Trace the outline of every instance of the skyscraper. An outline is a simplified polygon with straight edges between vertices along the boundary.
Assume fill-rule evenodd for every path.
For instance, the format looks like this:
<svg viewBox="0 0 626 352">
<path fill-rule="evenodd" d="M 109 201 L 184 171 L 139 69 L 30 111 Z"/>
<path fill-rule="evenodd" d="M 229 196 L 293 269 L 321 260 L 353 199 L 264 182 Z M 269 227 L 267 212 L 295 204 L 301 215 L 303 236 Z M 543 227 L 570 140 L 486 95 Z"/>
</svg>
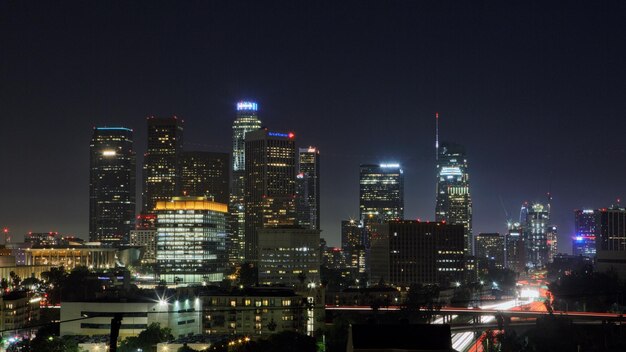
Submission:
<svg viewBox="0 0 626 352">
<path fill-rule="evenodd" d="M 342 250 L 346 258 L 346 262 L 349 269 L 354 273 L 364 273 L 366 269 L 365 262 L 365 248 L 366 238 L 365 240 L 366 233 L 365 229 L 361 226 L 360 222 L 353 219 L 341 221 L 341 240 Z"/>
<path fill-rule="evenodd" d="M 226 221 L 227 205 L 210 201 L 203 197 L 174 197 L 169 201 L 158 201 L 155 208 L 157 217 L 156 253 L 157 271 L 160 280 L 164 280 L 168 283 L 177 283 L 194 284 L 206 282 L 218 282 L 222 281 L 227 259 L 226 250 Z"/>
<path fill-rule="evenodd" d="M 181 170 L 181 194 L 189 196 L 204 196 L 209 200 L 224 204 L 228 204 L 229 198 L 229 154 L 225 153 L 220 153 L 197 151 L 182 151 Z"/>
<path fill-rule="evenodd" d="M 435 211 L 436 221 L 452 224 L 461 224 L 464 228 L 464 245 L 465 254 L 469 255 L 473 255 L 472 220 L 472 203 L 470 193 L 469 182 L 468 165 L 465 148 L 458 144 L 443 142 L 437 152 L 437 184 L 436 207 Z"/>
<path fill-rule="evenodd" d="M 113 243 L 128 243 L 128 238 L 135 212 L 135 153 L 133 149 L 133 131 L 127 128 L 119 127 L 95 127 L 93 133 L 90 148 L 90 189 L 89 193 L 90 201 L 90 215 L 89 230 L 90 240 Z"/>
<path fill-rule="evenodd" d="M 257 130 L 261 128 L 261 122 L 258 117 L 258 103 L 250 101 L 241 101 L 236 104 L 236 117 L 233 124 L 232 181 L 229 208 L 229 231 L 230 235 L 229 242 L 229 255 L 231 262 L 238 263 L 244 260 L 245 254 L 245 198 L 245 135 L 249 132 Z"/>
<path fill-rule="evenodd" d="M 595 258 L 596 254 L 596 240 L 598 237 L 598 216 L 599 212 L 597 212 L 592 209 L 586 209 L 582 210 L 574 210 L 575 224 L 575 234 L 572 242 L 573 246 L 572 251 L 574 256 L 582 255 L 591 258 Z"/>
<path fill-rule="evenodd" d="M 548 250 L 548 261 L 549 263 L 553 262 L 554 257 L 558 254 L 558 235 L 557 226 L 553 225 L 548 225 L 546 232 L 546 238 Z"/>
<path fill-rule="evenodd" d="M 313 146 L 308 148 L 300 148 L 298 157 L 299 161 L 298 166 L 299 168 L 296 179 L 297 193 L 297 205 L 298 221 L 299 225 L 309 229 L 320 229 L 320 157 L 319 150 Z"/>
<path fill-rule="evenodd" d="M 598 209 L 598 237 L 596 241 L 596 266 L 597 270 L 602 271 L 614 270 L 622 280 L 626 277 L 626 209 L 619 206 L 613 206 L 609 208 Z"/>
<path fill-rule="evenodd" d="M 169 201 L 173 197 L 180 195 L 180 156 L 182 152 L 183 142 L 183 121 L 175 116 L 168 118 L 157 118 L 153 116 L 147 118 L 148 135 L 147 152 L 144 159 L 143 174 L 143 213 L 149 213 L 153 211 L 157 201 Z"/>
<path fill-rule="evenodd" d="M 508 231 L 505 237 L 505 253 L 506 267 L 518 273 L 524 272 L 526 265 L 526 250 L 523 238 L 523 229 L 520 223 L 508 223 Z"/>
<path fill-rule="evenodd" d="M 365 227 L 369 228 L 371 224 L 378 223 L 382 223 L 392 220 L 400 220 L 404 218 L 404 180 L 403 171 L 399 163 L 385 163 L 380 165 L 369 164 L 360 165 L 360 201 L 359 205 L 360 219 Z"/>
<path fill-rule="evenodd" d="M 503 269 L 505 265 L 505 248 L 504 237 L 497 233 L 479 233 L 475 240 L 476 244 L 475 248 L 476 256 L 480 269 L 495 268 Z"/>
<path fill-rule="evenodd" d="M 529 209 L 526 205 L 522 207 L 522 212 L 526 217 L 523 221 L 523 236 L 526 247 L 527 262 L 533 266 L 542 266 L 548 263 L 549 257 L 549 250 L 547 238 L 548 226 L 550 222 L 550 216 L 549 207 L 539 203 L 535 203 Z"/>
<path fill-rule="evenodd" d="M 246 133 L 245 138 L 245 257 L 247 261 L 256 262 L 258 258 L 258 229 L 263 228 L 291 226 L 296 224 L 295 200 L 296 196 L 295 183 L 296 159 L 295 134 L 291 133 L 272 132 L 265 129 L 262 129 Z"/>
</svg>

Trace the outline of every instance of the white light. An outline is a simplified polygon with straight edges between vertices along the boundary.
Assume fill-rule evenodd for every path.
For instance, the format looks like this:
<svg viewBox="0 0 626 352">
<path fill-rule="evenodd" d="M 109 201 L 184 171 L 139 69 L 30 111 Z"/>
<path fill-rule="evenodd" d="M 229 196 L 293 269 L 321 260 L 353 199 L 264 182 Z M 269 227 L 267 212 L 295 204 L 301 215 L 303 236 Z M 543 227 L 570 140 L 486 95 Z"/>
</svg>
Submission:
<svg viewBox="0 0 626 352">
<path fill-rule="evenodd" d="M 116 151 L 114 150 L 104 150 L 102 153 L 103 156 L 114 156 L 116 155 Z"/>
<path fill-rule="evenodd" d="M 382 168 L 399 168 L 400 166 L 400 164 L 394 163 L 386 163 L 378 165 Z"/>
</svg>

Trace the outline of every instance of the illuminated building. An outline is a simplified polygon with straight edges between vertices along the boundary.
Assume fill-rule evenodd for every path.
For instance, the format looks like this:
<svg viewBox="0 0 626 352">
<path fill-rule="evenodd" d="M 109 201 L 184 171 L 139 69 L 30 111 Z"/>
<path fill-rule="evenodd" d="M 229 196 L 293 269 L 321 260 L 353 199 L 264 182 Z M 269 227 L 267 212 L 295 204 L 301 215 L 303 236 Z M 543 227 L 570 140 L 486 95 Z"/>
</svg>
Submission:
<svg viewBox="0 0 626 352">
<path fill-rule="evenodd" d="M 156 215 L 151 213 L 146 213 L 148 214 L 141 213 L 143 214 L 140 214 L 136 217 L 135 226 L 136 229 L 156 229 Z"/>
<path fill-rule="evenodd" d="M 174 197 L 170 202 L 160 201 L 156 203 L 157 225 L 156 250 L 157 273 L 160 279 L 168 283 L 181 283 L 185 284 L 222 281 L 227 260 L 226 253 L 226 228 L 225 218 L 227 211 L 227 205 L 210 201 L 203 197 Z"/>
<path fill-rule="evenodd" d="M 548 249 L 548 262 L 551 263 L 553 259 L 558 253 L 558 235 L 557 226 L 553 225 L 547 226 L 546 234 L 546 238 Z"/>
<path fill-rule="evenodd" d="M 466 255 L 473 255 L 472 220 L 472 204 L 469 183 L 468 165 L 465 148 L 459 144 L 449 143 L 442 143 L 441 148 L 437 148 L 437 168 L 436 207 L 435 211 L 436 221 L 452 224 L 461 224 L 464 228 L 464 250 Z"/>
<path fill-rule="evenodd" d="M 371 249 L 370 280 L 377 282 L 381 279 L 390 284 L 397 287 L 408 287 L 412 284 L 440 284 L 447 286 L 454 282 L 463 281 L 465 273 L 464 246 L 464 227 L 459 224 L 455 225 L 436 222 L 424 222 L 404 220 L 373 225 L 371 236 Z"/>
<path fill-rule="evenodd" d="M 156 262 L 156 236 L 157 232 L 156 228 L 152 228 L 144 229 L 139 228 L 130 231 L 130 245 L 143 247 L 143 251 L 141 258 L 142 263 L 146 263 L 147 264 Z"/>
<path fill-rule="evenodd" d="M 202 196 L 208 199 L 219 203 L 228 204 L 229 198 L 229 155 L 226 153 L 220 153 L 196 151 L 182 151 L 181 172 L 181 194 L 188 196 Z"/>
<path fill-rule="evenodd" d="M 319 250 L 320 238 L 320 231 L 295 227 L 287 227 L 283 228 L 263 228 L 258 230 L 258 276 L 260 285 L 271 285 L 278 284 L 296 286 L 300 284 L 307 285 L 311 284 L 319 285 L 320 279 L 320 254 Z"/>
<path fill-rule="evenodd" d="M 144 157 L 143 174 L 143 213 L 152 213 L 158 201 L 169 201 L 173 197 L 180 195 L 180 158 L 183 146 L 183 121 L 175 116 L 168 118 L 157 118 L 153 116 L 147 118 L 148 139 L 147 144 L 147 152 Z"/>
<path fill-rule="evenodd" d="M 365 262 L 365 240 L 366 232 L 359 222 L 353 219 L 349 220 L 341 220 L 341 238 L 342 250 L 346 258 L 346 266 L 354 272 L 352 273 L 363 273 L 366 271 Z"/>
<path fill-rule="evenodd" d="M 523 237 L 526 248 L 527 263 L 532 266 L 542 266 L 548 263 L 549 255 L 549 251 L 547 237 L 547 228 L 550 221 L 550 216 L 549 207 L 539 203 L 535 203 L 530 208 L 526 207 L 522 207 L 522 214 L 525 214 L 525 219 L 522 219 L 522 225 L 524 230 Z"/>
<path fill-rule="evenodd" d="M 28 266 L 63 266 L 66 270 L 70 270 L 78 266 L 83 266 L 92 269 L 103 269 L 114 268 L 116 265 L 116 249 L 108 247 L 84 245 L 85 246 L 69 246 L 57 247 L 35 248 L 26 248 L 25 251 L 26 258 L 24 263 Z"/>
<path fill-rule="evenodd" d="M 6 332 L 2 335 L 10 334 L 9 331 L 14 330 L 15 333 L 21 329 L 29 328 L 34 324 L 39 322 L 40 314 L 40 305 L 41 297 L 39 297 L 32 291 L 14 291 L 16 290 L 0 295 L 0 329 Z"/>
<path fill-rule="evenodd" d="M 24 238 L 24 242 L 30 244 L 31 247 L 43 247 L 58 246 L 61 242 L 61 238 L 58 232 L 43 232 L 37 233 L 33 232 L 29 232 Z"/>
<path fill-rule="evenodd" d="M 523 230 L 521 224 L 516 222 L 516 223 L 508 223 L 508 231 L 505 237 L 505 253 L 506 267 L 518 273 L 524 272 L 526 265 L 526 250 L 523 238 Z"/>
<path fill-rule="evenodd" d="M 232 164 L 232 179 L 229 209 L 230 214 L 229 221 L 229 261 L 233 263 L 241 263 L 245 257 L 245 170 L 246 166 L 245 149 L 245 137 L 246 133 L 257 130 L 261 128 L 261 122 L 258 117 L 258 103 L 250 101 L 241 101 L 236 104 L 236 117 L 232 125 L 233 133 Z"/>
<path fill-rule="evenodd" d="M 392 220 L 401 220 L 404 216 L 404 180 L 403 171 L 400 165 L 396 163 L 386 163 L 377 165 L 367 164 L 360 165 L 360 201 L 359 205 L 360 213 L 360 219 L 365 227 L 369 228 L 371 224 L 382 223 Z"/>
<path fill-rule="evenodd" d="M 311 229 L 320 229 L 320 157 L 319 150 L 314 147 L 307 148 L 299 148 L 298 165 L 299 169 L 296 177 L 297 195 L 297 219 L 300 226 Z"/>
<path fill-rule="evenodd" d="M 94 127 L 90 148 L 90 178 L 89 201 L 89 234 L 90 240 L 108 243 L 128 243 L 128 238 L 135 212 L 135 154 L 133 150 L 133 131 L 127 128 L 119 127 Z"/>
<path fill-rule="evenodd" d="M 475 239 L 475 251 L 480 269 L 485 269 L 494 267 L 500 269 L 504 268 L 505 264 L 504 255 L 505 250 L 504 237 L 497 233 L 479 233 Z"/>
<path fill-rule="evenodd" d="M 598 214 L 598 236 L 596 239 L 596 269 L 599 271 L 608 271 L 613 270 L 622 279 L 626 278 L 626 209 L 618 206 L 614 206 L 610 208 L 605 208 L 597 210 Z"/>
<path fill-rule="evenodd" d="M 574 210 L 575 220 L 575 235 L 572 241 L 572 251 L 573 255 L 578 256 L 580 255 L 591 258 L 595 258 L 596 254 L 596 239 L 598 236 L 598 213 L 592 209 L 586 209 L 582 210 Z"/>
<path fill-rule="evenodd" d="M 272 132 L 266 129 L 262 129 L 246 133 L 245 142 L 245 176 L 245 260 L 252 262 L 256 262 L 258 258 L 258 230 L 262 228 L 288 226 L 296 224 L 295 198 L 296 194 L 295 189 L 296 156 L 295 135 L 291 133 Z"/>
</svg>

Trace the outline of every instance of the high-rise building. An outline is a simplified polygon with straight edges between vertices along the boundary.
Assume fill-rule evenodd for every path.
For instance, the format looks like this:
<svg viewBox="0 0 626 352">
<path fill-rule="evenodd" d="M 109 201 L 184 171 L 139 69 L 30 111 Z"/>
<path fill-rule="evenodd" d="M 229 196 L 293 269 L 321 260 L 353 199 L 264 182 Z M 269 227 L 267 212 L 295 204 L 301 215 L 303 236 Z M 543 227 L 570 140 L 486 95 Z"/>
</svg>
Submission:
<svg viewBox="0 0 626 352">
<path fill-rule="evenodd" d="M 158 201 L 169 201 L 173 197 L 180 195 L 180 158 L 183 146 L 183 120 L 175 116 L 168 118 L 157 118 L 153 116 L 147 118 L 147 127 L 148 131 L 147 138 L 147 152 L 144 157 L 143 176 L 143 213 L 149 213 L 153 211 Z"/>
<path fill-rule="evenodd" d="M 299 225 L 305 228 L 314 229 L 320 229 L 320 157 L 319 150 L 313 146 L 308 148 L 300 148 L 298 158 L 298 171 L 296 179 L 297 193 L 297 216 Z"/>
<path fill-rule="evenodd" d="M 89 194 L 90 202 L 90 215 L 89 230 L 90 240 L 108 243 L 128 243 L 128 238 L 135 212 L 135 180 L 136 176 L 135 161 L 135 153 L 133 149 L 133 131 L 127 128 L 119 127 L 95 127 L 93 133 L 90 148 L 90 190 Z"/>
<path fill-rule="evenodd" d="M 553 260 L 558 253 L 558 235 L 557 226 L 553 225 L 548 225 L 546 232 L 546 238 L 548 250 L 548 262 L 552 264 Z"/>
<path fill-rule="evenodd" d="M 294 133 L 273 132 L 266 129 L 262 129 L 246 133 L 245 139 L 245 257 L 247 261 L 254 262 L 258 261 L 258 230 L 262 228 L 293 226 L 296 222 L 295 200 L 296 196 L 295 184 L 296 156 L 295 137 Z"/>
<path fill-rule="evenodd" d="M 197 151 L 183 151 L 181 161 L 181 194 L 188 196 L 202 196 L 208 199 L 219 203 L 228 204 L 229 198 L 229 155 L 226 153 L 220 153 Z"/>
<path fill-rule="evenodd" d="M 295 286 L 301 284 L 306 287 L 309 283 L 319 284 L 320 276 L 320 253 L 319 248 L 321 231 L 296 227 L 283 227 L 281 228 L 266 228 L 258 230 L 258 266 L 259 284 L 266 285 L 281 284 Z"/>
<path fill-rule="evenodd" d="M 174 197 L 169 201 L 158 201 L 155 208 L 157 216 L 156 258 L 158 278 L 168 283 L 188 283 L 220 282 L 223 278 L 227 260 L 226 251 L 226 223 L 227 205 L 210 201 L 203 197 Z"/>
<path fill-rule="evenodd" d="M 520 273 L 525 271 L 527 255 L 525 245 L 523 238 L 523 229 L 520 223 L 508 223 L 508 231 L 505 237 L 505 255 L 506 267 L 516 272 Z"/>
<path fill-rule="evenodd" d="M 497 233 L 480 233 L 475 239 L 475 248 L 476 256 L 480 269 L 493 267 L 501 269 L 505 267 L 505 248 L 504 237 Z"/>
<path fill-rule="evenodd" d="M 464 228 L 464 249 L 466 255 L 473 255 L 472 220 L 472 204 L 469 183 L 468 165 L 465 148 L 458 144 L 444 142 L 437 151 L 437 181 L 436 210 L 435 208 L 436 221 L 452 224 L 461 224 Z"/>
<path fill-rule="evenodd" d="M 130 231 L 130 245 L 135 246 L 143 247 L 141 254 L 141 263 L 150 264 L 155 263 L 156 259 L 156 236 L 157 232 L 156 228 L 137 228 Z"/>
<path fill-rule="evenodd" d="M 526 207 L 522 207 L 522 213 L 527 214 L 522 224 L 524 230 L 523 237 L 526 248 L 527 263 L 532 266 L 542 266 L 548 263 L 549 257 L 549 250 L 547 238 L 548 226 L 550 222 L 550 216 L 549 207 L 539 203 L 535 203 L 530 208 Z"/>
<path fill-rule="evenodd" d="M 454 282 L 462 281 L 464 276 L 464 243 L 463 236 L 464 230 L 462 225 L 455 225 L 433 222 L 424 222 L 405 220 L 372 225 L 371 238 L 371 255 L 370 278 L 373 282 L 377 282 L 381 279 L 394 286 L 407 287 L 413 284 L 439 284 L 448 285 Z"/>
<path fill-rule="evenodd" d="M 258 117 L 258 103 L 250 101 L 241 101 L 236 104 L 236 117 L 233 123 L 232 180 L 229 207 L 229 233 L 230 235 L 228 243 L 229 251 L 229 260 L 233 263 L 241 263 L 245 257 L 245 164 L 245 135 L 249 132 L 257 130 L 261 128 L 261 122 Z"/>
<path fill-rule="evenodd" d="M 379 165 L 365 164 L 360 166 L 360 201 L 359 205 L 360 219 L 363 225 L 367 228 L 376 223 L 383 223 L 392 220 L 400 220 L 404 218 L 404 180 L 403 171 L 399 163 L 384 163 Z"/>
<path fill-rule="evenodd" d="M 359 273 L 366 273 L 365 256 L 366 231 L 359 221 L 353 219 L 341 221 L 341 238 L 342 250 L 346 258 L 346 265 L 354 274 Z"/>
<path fill-rule="evenodd" d="M 598 209 L 598 233 L 599 237 L 596 238 L 596 269 L 600 271 L 614 270 L 622 280 L 626 277 L 626 209 L 618 206 L 613 206 L 609 208 Z"/>
<path fill-rule="evenodd" d="M 598 213 L 592 209 L 586 209 L 582 210 L 574 210 L 575 220 L 575 235 L 572 242 L 572 251 L 574 256 L 580 256 L 580 255 L 591 258 L 595 258 L 596 254 L 596 240 L 598 237 Z"/>
</svg>

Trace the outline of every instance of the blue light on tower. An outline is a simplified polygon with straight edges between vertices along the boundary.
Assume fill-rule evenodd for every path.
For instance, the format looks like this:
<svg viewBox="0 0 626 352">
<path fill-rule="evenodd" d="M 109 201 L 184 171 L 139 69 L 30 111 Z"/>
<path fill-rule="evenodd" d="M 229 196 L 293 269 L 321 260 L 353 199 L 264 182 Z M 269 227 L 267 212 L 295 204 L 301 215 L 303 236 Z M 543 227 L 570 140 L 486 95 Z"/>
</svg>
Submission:
<svg viewBox="0 0 626 352">
<path fill-rule="evenodd" d="M 241 101 L 239 102 L 238 102 L 236 107 L 237 111 L 257 111 L 258 109 L 258 105 L 256 102 L 246 101 Z"/>
</svg>

